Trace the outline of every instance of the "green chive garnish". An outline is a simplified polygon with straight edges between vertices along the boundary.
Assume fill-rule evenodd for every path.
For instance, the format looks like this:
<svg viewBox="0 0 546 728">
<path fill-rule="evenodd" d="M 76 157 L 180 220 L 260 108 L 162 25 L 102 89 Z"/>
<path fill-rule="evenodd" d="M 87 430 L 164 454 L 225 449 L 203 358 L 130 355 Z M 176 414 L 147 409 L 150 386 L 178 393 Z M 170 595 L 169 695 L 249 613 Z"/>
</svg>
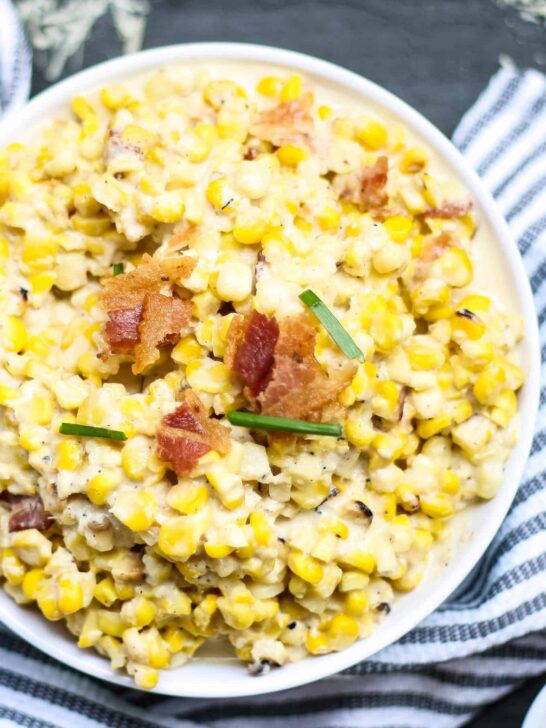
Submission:
<svg viewBox="0 0 546 728">
<path fill-rule="evenodd" d="M 116 276 L 123 273 L 124 268 L 123 263 L 113 263 L 113 275 Z"/>
<path fill-rule="evenodd" d="M 103 438 L 120 441 L 125 441 L 127 437 L 124 432 L 106 428 L 62 422 L 59 431 L 61 434 L 91 437 Z"/>
<path fill-rule="evenodd" d="M 294 419 L 261 415 L 243 411 L 232 411 L 227 414 L 227 418 L 231 424 L 238 426 L 254 429 L 262 429 L 274 431 L 280 431 L 306 434 L 342 437 L 343 433 L 341 425 L 330 423 L 317 423 Z"/>
<path fill-rule="evenodd" d="M 312 290 L 308 289 L 299 295 L 300 300 L 309 308 L 314 315 L 322 324 L 331 338 L 346 355 L 350 359 L 364 360 L 364 355 L 361 349 L 357 345 L 350 335 L 343 327 L 339 321 L 318 296 Z"/>
</svg>

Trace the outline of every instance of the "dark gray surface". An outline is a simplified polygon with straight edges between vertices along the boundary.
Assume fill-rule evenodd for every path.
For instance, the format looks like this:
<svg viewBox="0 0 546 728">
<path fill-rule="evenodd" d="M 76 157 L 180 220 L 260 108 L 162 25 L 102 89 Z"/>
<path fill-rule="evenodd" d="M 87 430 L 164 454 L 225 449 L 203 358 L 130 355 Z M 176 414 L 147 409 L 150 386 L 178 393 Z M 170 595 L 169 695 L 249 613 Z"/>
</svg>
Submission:
<svg viewBox="0 0 546 728">
<path fill-rule="evenodd" d="M 381 84 L 410 103 L 449 135 L 461 116 L 477 97 L 497 67 L 500 54 L 509 56 L 520 66 L 534 66 L 546 71 L 546 30 L 541 26 L 523 22 L 513 11 L 499 8 L 492 0 L 312 0 L 287 2 L 276 0 L 154 0 L 145 39 L 146 47 L 182 42 L 212 40 L 240 41 L 270 44 L 316 55 L 349 68 Z M 543 683 L 543 679 L 536 679 L 487 710 L 469 724 L 467 728 L 520 728 L 523 717 L 532 699 Z M 120 54 L 119 42 L 108 18 L 98 23 L 79 60 L 68 68 L 66 74 Z M 37 70 L 33 86 L 34 93 L 48 85 Z"/>
</svg>

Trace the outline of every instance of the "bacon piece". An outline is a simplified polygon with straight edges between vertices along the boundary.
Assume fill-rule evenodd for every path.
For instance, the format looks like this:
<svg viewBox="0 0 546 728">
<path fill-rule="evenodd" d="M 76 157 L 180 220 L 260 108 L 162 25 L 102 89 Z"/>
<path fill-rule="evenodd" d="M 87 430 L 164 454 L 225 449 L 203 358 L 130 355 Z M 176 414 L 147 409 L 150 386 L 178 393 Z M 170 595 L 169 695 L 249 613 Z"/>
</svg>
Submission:
<svg viewBox="0 0 546 728">
<path fill-rule="evenodd" d="M 473 206 L 471 199 L 464 202 L 447 202 L 443 203 L 438 207 L 431 207 L 426 209 L 422 214 L 426 217 L 444 219 L 455 219 L 469 213 Z"/>
<path fill-rule="evenodd" d="M 159 347 L 177 342 L 181 336 L 185 335 L 189 332 L 193 306 L 190 301 L 184 301 L 174 296 L 165 296 L 158 293 L 154 293 L 146 296 L 138 332 L 138 340 L 134 348 L 135 360 L 132 370 L 134 374 L 139 374 L 156 362 L 160 356 Z"/>
<path fill-rule="evenodd" d="M 456 245 L 457 241 L 456 237 L 450 232 L 443 232 L 431 239 L 421 256 L 421 261 L 424 263 L 432 263 L 440 257 L 447 249 Z"/>
<path fill-rule="evenodd" d="M 284 102 L 273 108 L 260 112 L 250 126 L 250 133 L 259 139 L 271 142 L 275 146 L 281 146 L 289 144 L 308 144 L 310 136 L 314 129 L 313 117 L 310 112 L 312 105 L 312 95 L 308 93 L 298 99 L 288 102 Z"/>
<path fill-rule="evenodd" d="M 359 206 L 360 210 L 363 212 L 380 209 L 386 205 L 388 201 L 388 196 L 386 188 L 388 177 L 388 160 L 386 156 L 380 156 L 373 165 L 363 167 L 357 174 L 352 176 L 348 184 L 341 192 L 341 197 Z"/>
<path fill-rule="evenodd" d="M 143 311 L 143 305 L 131 309 L 108 311 L 109 319 L 104 328 L 104 335 L 112 353 L 132 353 L 139 340 L 139 335 L 138 331 Z"/>
<path fill-rule="evenodd" d="M 190 388 L 182 392 L 181 403 L 174 412 L 167 414 L 163 419 L 157 433 L 157 454 L 163 460 L 170 463 L 177 474 L 182 475 L 189 473 L 197 463 L 200 457 L 213 449 L 225 455 L 230 449 L 230 441 L 229 432 L 223 425 L 208 417 L 206 409 Z"/>
<path fill-rule="evenodd" d="M 99 295 L 99 304 L 105 311 L 126 310 L 142 305 L 147 294 L 158 293 L 165 284 L 174 285 L 179 279 L 188 278 L 195 266 L 195 260 L 190 257 L 152 258 L 145 253 L 141 262 L 135 270 L 103 279 L 103 288 Z"/>
<path fill-rule="evenodd" d="M 2 493 L 2 500 L 11 510 L 8 523 L 9 532 L 14 532 L 29 529 L 36 529 L 44 532 L 49 527 L 52 517 L 45 509 L 40 495 L 22 496 L 17 496 L 7 493 Z"/>
<path fill-rule="evenodd" d="M 244 380 L 251 395 L 255 397 L 265 388 L 273 365 L 273 354 L 279 335 L 279 327 L 275 318 L 269 319 L 266 315 L 253 311 L 242 319 L 237 317 L 232 321 L 228 334 L 228 345 L 225 358 L 226 363 Z"/>
<path fill-rule="evenodd" d="M 198 230 L 197 226 L 192 226 L 174 235 L 168 240 L 167 245 L 169 251 L 174 252 L 189 247 L 196 239 Z"/>
<path fill-rule="evenodd" d="M 243 319 L 235 319 L 230 326 L 225 362 L 238 373 L 246 384 L 245 394 L 255 409 L 269 415 L 317 421 L 336 409 L 338 395 L 350 382 L 357 366 L 351 362 L 337 372 L 329 375 L 324 371 L 314 355 L 316 332 L 306 313 L 276 321 L 254 311 Z"/>
<path fill-rule="evenodd" d="M 335 373 L 328 375 L 323 369 L 314 355 L 316 332 L 306 313 L 284 319 L 281 323 L 279 337 L 274 353 L 274 363 L 270 379 L 264 391 L 260 393 L 257 399 L 262 413 L 274 416 L 320 421 L 327 413 L 336 411 L 339 393 L 349 384 L 356 370 L 356 365 L 352 361 Z"/>
</svg>

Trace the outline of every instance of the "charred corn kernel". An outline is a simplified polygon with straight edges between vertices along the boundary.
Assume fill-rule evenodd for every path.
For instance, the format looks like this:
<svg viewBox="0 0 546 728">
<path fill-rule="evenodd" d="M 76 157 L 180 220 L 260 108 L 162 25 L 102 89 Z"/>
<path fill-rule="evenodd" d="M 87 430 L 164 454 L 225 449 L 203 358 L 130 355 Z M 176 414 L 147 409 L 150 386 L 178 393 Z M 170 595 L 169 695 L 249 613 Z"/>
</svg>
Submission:
<svg viewBox="0 0 546 728">
<path fill-rule="evenodd" d="M 371 553 L 364 551 L 354 551 L 347 554 L 339 554 L 338 561 L 343 565 L 357 569 L 367 574 L 372 574 L 376 567 L 376 562 L 375 557 Z"/>
<path fill-rule="evenodd" d="M 376 120 L 371 119 L 362 126 L 357 128 L 356 133 L 357 138 L 367 149 L 376 150 L 386 145 L 388 140 L 388 135 L 386 127 Z"/>
<path fill-rule="evenodd" d="M 309 154 L 305 148 L 292 145 L 286 145 L 281 147 L 277 151 L 277 156 L 281 164 L 287 166 L 292 166 L 294 167 L 309 158 Z"/>
<path fill-rule="evenodd" d="M 209 500 L 209 493 L 205 484 L 188 481 L 179 484 L 170 488 L 167 497 L 167 503 L 175 510 L 185 515 L 191 515 L 197 513 L 202 510 Z"/>
<path fill-rule="evenodd" d="M 110 607 L 118 598 L 116 591 L 114 582 L 112 578 L 109 576 L 98 582 L 94 588 L 93 595 L 96 600 L 106 607 Z"/>
<path fill-rule="evenodd" d="M 291 571 L 305 581 L 313 585 L 317 585 L 322 579 L 324 575 L 324 570 L 322 565 L 314 558 L 301 552 L 296 551 L 292 551 L 288 558 L 288 565 Z"/>
<path fill-rule="evenodd" d="M 57 583 L 58 597 L 58 609 L 65 615 L 72 614 L 81 609 L 84 605 L 84 595 L 82 587 L 75 579 L 73 575 L 66 575 L 59 578 Z"/>
<path fill-rule="evenodd" d="M 341 223 L 341 214 L 339 210 L 331 206 L 325 206 L 319 213 L 316 218 L 321 228 L 326 231 L 331 230 L 335 230 L 339 228 Z"/>
<path fill-rule="evenodd" d="M 499 395 L 506 385 L 506 374 L 504 369 L 500 365 L 492 364 L 479 375 L 474 384 L 473 389 L 474 395 L 480 404 L 485 405 L 494 405 Z"/>
<path fill-rule="evenodd" d="M 368 421 L 363 420 L 347 419 L 345 426 L 345 434 L 349 443 L 359 448 L 364 448 L 371 444 L 375 436 L 375 433 L 373 427 Z"/>
<path fill-rule="evenodd" d="M 449 470 L 443 470 L 440 477 L 440 482 L 442 491 L 447 494 L 454 495 L 458 493 L 461 485 L 461 480 L 459 476 L 453 471 Z"/>
<path fill-rule="evenodd" d="M 394 242 L 401 243 L 405 241 L 410 235 L 413 225 L 412 219 L 407 217 L 399 216 L 394 216 L 386 220 L 383 225 L 390 237 Z"/>
<path fill-rule="evenodd" d="M 428 516 L 432 518 L 446 518 L 451 516 L 454 514 L 455 510 L 453 503 L 448 494 L 438 493 L 436 494 L 425 494 L 421 496 L 420 501 L 421 510 Z"/>
<path fill-rule="evenodd" d="M 112 512 L 118 519 L 131 530 L 136 532 L 147 530 L 153 524 L 157 507 L 157 500 L 153 493 L 146 491 L 126 491 L 117 496 Z"/>
<path fill-rule="evenodd" d="M 177 190 L 171 190 L 163 193 L 156 198 L 151 208 L 150 213 L 151 217 L 155 220 L 162 223 L 173 223 L 179 221 L 183 216 L 185 209 L 184 201 L 181 193 Z"/>
<path fill-rule="evenodd" d="M 17 390 L 11 387 L 0 385 L 0 405 L 5 405 L 11 401 L 17 398 Z"/>
<path fill-rule="evenodd" d="M 224 558 L 232 553 L 235 549 L 235 547 L 223 544 L 204 543 L 204 549 L 207 555 L 211 558 Z"/>
<path fill-rule="evenodd" d="M 50 291 L 54 284 L 56 279 L 55 273 L 49 272 L 41 272 L 30 276 L 28 280 L 33 294 L 36 295 L 42 295 Z"/>
<path fill-rule="evenodd" d="M 272 530 L 266 517 L 262 511 L 255 511 L 250 514 L 249 521 L 254 533 L 254 536 L 257 543 L 262 546 L 267 546 L 271 540 L 272 534 Z"/>
<path fill-rule="evenodd" d="M 8 315 L 5 320 L 4 324 L 3 339 L 3 345 L 7 351 L 18 353 L 19 352 L 26 348 L 28 341 L 28 336 L 26 328 L 22 321 L 14 315 Z"/>
<path fill-rule="evenodd" d="M 121 638 L 127 627 L 119 613 L 105 610 L 100 610 L 98 613 L 98 627 L 103 633 L 113 637 Z"/>
<path fill-rule="evenodd" d="M 206 190 L 206 198 L 213 207 L 218 210 L 223 210 L 228 207 L 228 206 L 233 199 L 233 195 L 227 179 L 226 177 L 220 177 L 210 182 Z"/>
<path fill-rule="evenodd" d="M 103 470 L 89 480 L 87 486 L 87 495 L 90 501 L 96 505 L 101 505 L 105 504 L 110 494 L 121 481 L 121 477 L 116 471 L 110 470 Z"/>
<path fill-rule="evenodd" d="M 464 308 L 458 308 L 453 316 L 451 320 L 452 330 L 454 334 L 462 334 L 472 341 L 476 340 L 483 336 L 486 327 L 479 317 L 468 309 Z"/>
<path fill-rule="evenodd" d="M 462 248 L 453 248 L 446 251 L 436 263 L 441 272 L 443 278 L 451 287 L 463 287 L 469 284 L 473 278 L 473 268 L 468 254 Z"/>
<path fill-rule="evenodd" d="M 356 617 L 362 616 L 367 610 L 369 602 L 366 591 L 355 589 L 356 590 L 351 590 L 345 599 L 344 608 L 348 615 Z"/>
<path fill-rule="evenodd" d="M 137 438 L 131 440 L 124 445 L 121 454 L 121 463 L 124 471 L 128 477 L 134 480 L 141 480 L 144 476 L 146 472 L 149 453 L 140 440 L 142 438 Z"/>
<path fill-rule="evenodd" d="M 83 448 L 81 444 L 78 440 L 66 438 L 57 444 L 57 468 L 70 471 L 74 471 L 81 466 L 83 459 Z"/>
<path fill-rule="evenodd" d="M 279 95 L 283 85 L 282 81 L 278 77 L 272 76 L 262 77 L 256 86 L 258 93 L 273 98 Z"/>
<path fill-rule="evenodd" d="M 39 591 L 41 584 L 45 577 L 43 569 L 35 568 L 28 571 L 24 576 L 22 583 L 22 589 L 26 597 L 29 599 L 35 600 Z"/>
<path fill-rule="evenodd" d="M 443 430 L 449 427 L 452 423 L 451 416 L 445 414 L 426 420 L 420 420 L 417 426 L 417 433 L 421 438 L 426 439 L 438 434 Z"/>
<path fill-rule="evenodd" d="M 407 150 L 400 161 L 399 166 L 400 171 L 406 174 L 414 174 L 423 171 L 427 165 L 428 159 L 426 151 L 418 147 L 414 147 Z"/>
<path fill-rule="evenodd" d="M 295 74 L 288 78 L 282 87 L 280 94 L 280 98 L 281 102 L 290 102 L 300 98 L 302 91 L 302 80 L 301 75 Z"/>
<path fill-rule="evenodd" d="M 191 361 L 202 358 L 203 350 L 199 344 L 193 336 L 187 336 L 179 341 L 172 351 L 171 356 L 176 363 L 189 364 Z"/>
</svg>

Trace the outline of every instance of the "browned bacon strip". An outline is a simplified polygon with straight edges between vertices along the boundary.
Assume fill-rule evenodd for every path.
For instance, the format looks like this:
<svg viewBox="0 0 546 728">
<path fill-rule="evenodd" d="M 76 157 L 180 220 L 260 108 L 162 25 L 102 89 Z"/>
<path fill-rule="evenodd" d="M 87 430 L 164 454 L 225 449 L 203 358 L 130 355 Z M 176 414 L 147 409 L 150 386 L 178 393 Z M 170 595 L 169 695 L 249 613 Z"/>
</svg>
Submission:
<svg viewBox="0 0 546 728">
<path fill-rule="evenodd" d="M 22 496 L 17 496 L 7 493 L 2 493 L 0 500 L 9 507 L 11 511 L 8 523 L 9 532 L 14 532 L 33 528 L 44 532 L 51 524 L 52 516 L 45 509 L 40 495 Z"/>
<path fill-rule="evenodd" d="M 373 165 L 364 167 L 352 177 L 349 183 L 341 192 L 341 197 L 359 206 L 360 210 L 363 212 L 380 209 L 386 205 L 388 201 L 388 196 L 386 188 L 388 180 L 388 160 L 386 156 L 380 156 Z"/>
<path fill-rule="evenodd" d="M 431 207 L 426 209 L 423 214 L 425 217 L 444 219 L 455 219 L 460 217 L 469 213 L 473 206 L 472 200 L 469 200 L 465 202 L 447 202 L 443 203 L 438 207 Z"/>
<path fill-rule="evenodd" d="M 256 397 L 265 387 L 273 365 L 273 354 L 279 335 L 279 327 L 274 317 L 270 319 L 257 311 L 253 311 L 245 317 L 238 317 L 231 323 L 228 339 L 228 346 L 225 359 L 226 363 L 244 380 L 251 394 Z"/>
<path fill-rule="evenodd" d="M 138 341 L 134 348 L 135 362 L 132 368 L 134 374 L 139 374 L 157 361 L 160 356 L 159 347 L 176 343 L 182 335 L 186 335 L 189 331 L 193 305 L 190 301 L 184 301 L 174 296 L 167 296 L 157 293 L 147 295 L 144 304 L 142 318 L 138 330 Z"/>
<path fill-rule="evenodd" d="M 208 417 L 206 410 L 199 399 L 191 390 L 187 389 L 183 392 L 181 404 L 177 407 L 175 411 L 165 416 L 157 432 L 157 453 L 161 459 L 171 464 L 176 473 L 180 475 L 189 473 L 197 463 L 201 456 L 212 450 L 225 454 L 230 450 L 229 432 L 223 425 Z"/>
<path fill-rule="evenodd" d="M 280 146 L 288 144 L 307 144 L 314 128 L 313 118 L 310 112 L 312 105 L 312 97 L 309 93 L 298 99 L 288 102 L 284 102 L 273 108 L 260 112 L 250 126 L 250 133 L 258 138 L 269 142 L 276 146 Z"/>
<path fill-rule="evenodd" d="M 132 353 L 139 340 L 138 328 L 142 317 L 143 306 L 136 306 L 135 308 L 123 310 L 108 311 L 109 319 L 104 328 L 104 335 L 112 353 Z"/>
</svg>

